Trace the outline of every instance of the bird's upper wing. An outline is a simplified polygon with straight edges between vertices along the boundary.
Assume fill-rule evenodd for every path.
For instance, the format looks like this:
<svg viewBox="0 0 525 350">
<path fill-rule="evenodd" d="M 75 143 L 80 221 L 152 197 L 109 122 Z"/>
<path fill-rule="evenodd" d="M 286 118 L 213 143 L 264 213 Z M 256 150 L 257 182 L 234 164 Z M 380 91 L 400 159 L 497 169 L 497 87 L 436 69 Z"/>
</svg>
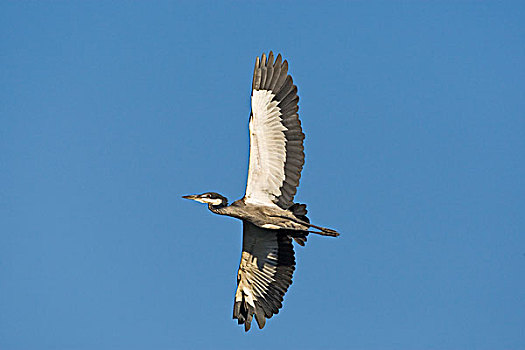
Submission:
<svg viewBox="0 0 525 350">
<path fill-rule="evenodd" d="M 298 103 L 297 88 L 293 83 L 292 77 L 288 73 L 288 65 L 286 59 L 283 63 L 280 53 L 274 62 L 273 52 L 270 53 L 267 61 L 265 54 L 256 58 L 252 88 L 252 111 L 249 124 L 250 134 L 250 157 L 247 186 L 245 196 L 246 200 L 262 204 L 269 204 L 274 203 L 284 209 L 288 209 L 292 205 L 304 163 L 304 150 L 303 143 L 304 137 L 298 115 Z"/>
<path fill-rule="evenodd" d="M 238 286 L 235 296 L 233 318 L 238 320 L 238 324 L 244 324 L 247 332 L 250 328 L 252 319 L 254 315 L 259 326 L 262 330 L 267 319 L 278 313 L 282 305 L 283 297 L 292 282 L 292 277 L 295 267 L 295 258 L 291 238 L 287 235 L 276 230 L 263 229 L 245 221 L 243 225 L 243 250 L 237 280 Z"/>
</svg>

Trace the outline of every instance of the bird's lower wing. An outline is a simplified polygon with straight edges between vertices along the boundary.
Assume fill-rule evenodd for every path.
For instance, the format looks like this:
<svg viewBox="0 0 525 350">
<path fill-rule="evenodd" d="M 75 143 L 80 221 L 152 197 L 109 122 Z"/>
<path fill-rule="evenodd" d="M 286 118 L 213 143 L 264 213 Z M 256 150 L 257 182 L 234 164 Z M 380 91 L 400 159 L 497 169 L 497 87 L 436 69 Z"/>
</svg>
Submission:
<svg viewBox="0 0 525 350">
<path fill-rule="evenodd" d="M 304 137 L 298 115 L 298 103 L 297 88 L 293 83 L 292 77 L 287 74 L 288 68 L 287 60 L 283 62 L 280 54 L 275 61 L 271 52 L 267 60 L 263 53 L 260 61 L 257 56 L 252 86 L 252 111 L 249 124 L 250 134 L 250 156 L 247 186 L 245 197 L 247 201 L 262 204 L 270 204 L 274 203 L 284 209 L 288 209 L 292 204 L 301 175 L 302 168 L 304 164 L 304 150 L 303 143 Z"/>
<path fill-rule="evenodd" d="M 294 252 L 290 236 L 275 230 L 264 229 L 247 222 L 243 222 L 243 248 L 237 280 L 238 285 L 235 296 L 233 318 L 238 320 L 238 324 L 244 324 L 246 332 L 250 329 L 254 315 L 260 328 L 263 328 L 267 319 L 278 313 L 281 307 L 284 295 L 291 284 L 295 265 Z"/>
</svg>

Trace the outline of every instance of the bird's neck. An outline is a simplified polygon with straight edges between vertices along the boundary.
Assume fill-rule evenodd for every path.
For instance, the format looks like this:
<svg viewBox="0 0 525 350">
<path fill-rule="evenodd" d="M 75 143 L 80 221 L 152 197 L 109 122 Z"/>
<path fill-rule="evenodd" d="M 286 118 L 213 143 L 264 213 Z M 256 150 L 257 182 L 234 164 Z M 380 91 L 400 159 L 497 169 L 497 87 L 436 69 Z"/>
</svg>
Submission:
<svg viewBox="0 0 525 350">
<path fill-rule="evenodd" d="M 227 202 L 224 202 L 224 200 L 221 204 L 217 205 L 208 204 L 208 209 L 213 212 L 220 215 L 224 215 L 225 214 L 225 210 L 224 209 L 228 207 Z"/>
</svg>

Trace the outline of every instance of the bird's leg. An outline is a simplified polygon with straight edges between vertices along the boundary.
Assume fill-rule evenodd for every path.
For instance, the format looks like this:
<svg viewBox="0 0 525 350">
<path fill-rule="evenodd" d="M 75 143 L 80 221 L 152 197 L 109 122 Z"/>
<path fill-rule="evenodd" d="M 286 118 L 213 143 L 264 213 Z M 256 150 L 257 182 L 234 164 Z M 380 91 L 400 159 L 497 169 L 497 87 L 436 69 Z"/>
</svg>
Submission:
<svg viewBox="0 0 525 350">
<path fill-rule="evenodd" d="M 293 217 L 281 216 L 274 216 L 277 217 L 285 218 L 287 219 L 308 227 L 312 227 L 321 231 L 322 232 L 312 231 L 307 231 L 309 232 L 321 235 L 327 236 L 336 237 L 340 235 L 337 231 L 331 229 L 318 226 L 298 219 Z"/>
<path fill-rule="evenodd" d="M 323 231 L 317 232 L 319 231 L 314 231 L 308 230 L 307 232 L 316 234 L 325 236 L 336 237 L 340 235 L 339 233 L 333 230 L 327 229 L 334 232 L 327 232 Z"/>
<path fill-rule="evenodd" d="M 336 237 L 340 235 L 337 231 L 331 229 L 318 226 L 308 223 L 304 223 L 309 226 L 317 229 L 321 231 L 322 232 L 312 232 L 322 235 L 331 236 Z"/>
</svg>

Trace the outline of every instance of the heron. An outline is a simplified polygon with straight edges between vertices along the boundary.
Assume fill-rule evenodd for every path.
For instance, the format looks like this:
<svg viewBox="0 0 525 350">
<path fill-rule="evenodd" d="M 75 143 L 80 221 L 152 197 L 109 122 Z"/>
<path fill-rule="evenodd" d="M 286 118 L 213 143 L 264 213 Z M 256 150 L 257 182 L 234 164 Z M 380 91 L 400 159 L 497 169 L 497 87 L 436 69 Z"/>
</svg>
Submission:
<svg viewBox="0 0 525 350">
<path fill-rule="evenodd" d="M 278 313 L 281 308 L 284 296 L 291 284 L 295 265 L 295 257 L 292 240 L 301 246 L 305 245 L 309 233 L 335 237 L 339 235 L 337 231 L 311 224 L 308 218 L 305 204 L 294 203 L 294 197 L 296 193 L 304 163 L 304 135 L 298 115 L 298 101 L 297 88 L 288 72 L 288 63 L 279 53 L 275 59 L 271 50 L 267 57 L 265 53 L 256 58 L 252 84 L 251 103 L 251 112 L 249 120 L 250 144 L 248 173 L 246 189 L 244 197 L 228 205 L 228 199 L 215 191 L 182 197 L 206 204 L 209 210 L 216 214 L 228 216 L 242 220 L 243 226 L 242 254 L 237 276 L 237 287 L 234 300 L 233 318 L 248 331 L 254 317 L 260 329 L 264 327 L 267 319 Z"/>
</svg>

